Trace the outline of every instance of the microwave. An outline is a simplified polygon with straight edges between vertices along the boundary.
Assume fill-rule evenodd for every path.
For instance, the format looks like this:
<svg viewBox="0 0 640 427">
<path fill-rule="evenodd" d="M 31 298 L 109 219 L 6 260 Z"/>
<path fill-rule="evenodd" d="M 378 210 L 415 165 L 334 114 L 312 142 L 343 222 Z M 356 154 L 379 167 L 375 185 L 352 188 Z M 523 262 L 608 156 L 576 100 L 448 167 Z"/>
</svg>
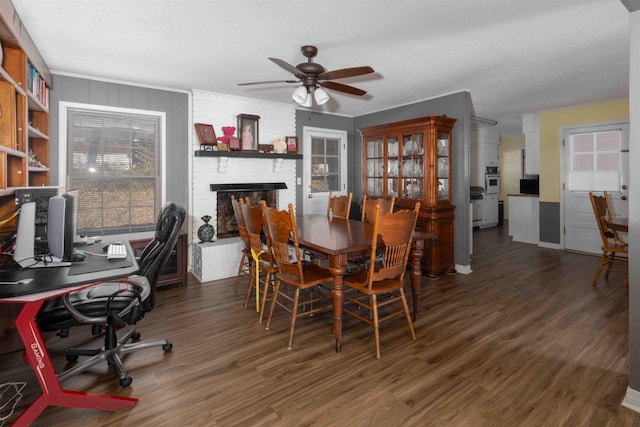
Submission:
<svg viewBox="0 0 640 427">
<path fill-rule="evenodd" d="M 520 182 L 520 193 L 522 194 L 526 194 L 539 195 L 539 180 L 537 179 L 521 179 Z"/>
</svg>

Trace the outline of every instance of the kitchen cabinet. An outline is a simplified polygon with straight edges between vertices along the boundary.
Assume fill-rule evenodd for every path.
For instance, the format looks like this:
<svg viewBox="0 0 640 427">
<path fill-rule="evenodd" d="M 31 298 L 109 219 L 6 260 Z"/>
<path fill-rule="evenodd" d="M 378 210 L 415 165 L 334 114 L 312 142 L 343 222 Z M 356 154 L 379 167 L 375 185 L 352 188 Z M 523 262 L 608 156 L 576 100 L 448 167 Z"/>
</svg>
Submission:
<svg viewBox="0 0 640 427">
<path fill-rule="evenodd" d="M 537 113 L 530 113 L 522 116 L 522 120 L 523 132 L 525 136 L 525 174 L 534 175 L 539 175 L 539 121 Z"/>
<path fill-rule="evenodd" d="M 540 228 L 539 219 L 539 197 L 526 195 L 508 195 L 509 210 L 508 233 L 512 237 L 513 241 L 537 244 L 539 243 L 539 232 Z"/>
<path fill-rule="evenodd" d="M 498 222 L 498 194 L 484 194 L 483 211 L 483 216 L 482 221 L 481 228 L 497 226 Z"/>
<path fill-rule="evenodd" d="M 486 167 L 499 167 L 499 133 L 497 130 L 484 126 L 473 123 L 471 125 L 471 169 L 470 186 L 476 186 L 485 187 L 485 181 Z"/>
<path fill-rule="evenodd" d="M 372 197 L 396 197 L 395 209 L 413 209 L 418 200 L 421 205 L 416 229 L 436 235 L 426 246 L 422 260 L 422 269 L 430 278 L 444 272 L 455 272 L 455 265 L 453 255 L 453 235 L 454 207 L 451 202 L 451 132 L 456 119 L 443 116 L 429 116 L 359 129 L 363 143 L 363 155 L 362 180 L 363 196 Z"/>
</svg>

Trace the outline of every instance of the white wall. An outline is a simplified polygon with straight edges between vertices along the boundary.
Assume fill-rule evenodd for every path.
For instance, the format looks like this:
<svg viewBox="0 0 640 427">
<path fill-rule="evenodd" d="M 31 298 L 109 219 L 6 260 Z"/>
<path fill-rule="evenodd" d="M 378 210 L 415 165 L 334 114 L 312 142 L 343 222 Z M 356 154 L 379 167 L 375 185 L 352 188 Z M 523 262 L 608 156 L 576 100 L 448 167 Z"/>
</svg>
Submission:
<svg viewBox="0 0 640 427">
<path fill-rule="evenodd" d="M 277 161 L 273 159 L 216 157 L 212 158 L 193 156 L 191 197 L 193 218 L 192 241 L 198 243 L 197 230 L 204 223 L 200 218 L 206 214 L 212 217 L 210 223 L 215 226 L 216 222 L 216 193 L 210 191 L 210 184 L 261 182 L 286 182 L 288 189 L 278 191 L 278 209 L 286 209 L 289 202 L 296 206 L 296 160 L 290 159 Z M 222 126 L 237 126 L 237 115 L 244 114 L 260 115 L 259 126 L 259 144 L 270 144 L 276 139 L 295 134 L 296 122 L 295 104 L 282 104 L 197 90 L 192 90 L 192 111 L 193 123 L 212 124 L 217 136 L 222 136 Z M 192 262 L 192 271 L 201 281 L 205 281 L 234 276 L 240 259 L 240 247 L 236 251 L 232 245 L 215 242 L 199 249 L 200 256 Z M 200 149 L 197 135 L 193 131 L 192 152 Z"/>
</svg>

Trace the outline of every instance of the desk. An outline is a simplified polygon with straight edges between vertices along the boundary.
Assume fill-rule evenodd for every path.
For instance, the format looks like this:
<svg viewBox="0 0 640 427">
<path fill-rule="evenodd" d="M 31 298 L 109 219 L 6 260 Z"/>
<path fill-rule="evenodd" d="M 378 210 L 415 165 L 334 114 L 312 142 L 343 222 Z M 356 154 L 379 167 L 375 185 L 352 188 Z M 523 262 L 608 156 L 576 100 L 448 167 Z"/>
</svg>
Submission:
<svg viewBox="0 0 640 427">
<path fill-rule="evenodd" d="M 340 218 L 329 219 L 326 215 L 315 215 L 301 215 L 296 217 L 296 226 L 299 246 L 303 249 L 328 258 L 331 272 L 333 276 L 332 291 L 332 301 L 334 317 L 334 330 L 336 342 L 336 353 L 341 351 L 342 320 L 344 296 L 343 291 L 343 277 L 346 271 L 347 258 L 351 255 L 370 251 L 373 226 L 359 221 Z M 414 243 L 410 263 L 414 321 L 419 310 L 419 301 L 421 272 L 420 261 L 423 254 L 424 240 L 434 238 L 433 234 L 416 231 L 414 235 Z"/>
<path fill-rule="evenodd" d="M 27 426 L 49 405 L 114 411 L 135 404 L 138 399 L 125 397 L 113 396 L 66 390 L 62 389 L 52 365 L 35 319 L 38 312 L 45 300 L 98 284 L 102 282 L 129 276 L 138 270 L 138 265 L 132 255 L 133 251 L 128 244 L 128 257 L 132 262 L 132 266 L 82 274 L 68 275 L 70 267 L 27 269 L 0 274 L 0 281 L 5 282 L 33 279 L 29 284 L 0 285 L 0 303 L 19 303 L 24 304 L 15 321 L 16 326 L 25 349 L 24 355 L 35 373 L 43 392 L 17 419 L 13 426 Z M 91 257 L 89 254 L 84 262 L 90 262 Z M 89 251 L 95 251 L 98 246 L 94 245 Z M 101 250 L 104 243 L 99 246 Z"/>
</svg>

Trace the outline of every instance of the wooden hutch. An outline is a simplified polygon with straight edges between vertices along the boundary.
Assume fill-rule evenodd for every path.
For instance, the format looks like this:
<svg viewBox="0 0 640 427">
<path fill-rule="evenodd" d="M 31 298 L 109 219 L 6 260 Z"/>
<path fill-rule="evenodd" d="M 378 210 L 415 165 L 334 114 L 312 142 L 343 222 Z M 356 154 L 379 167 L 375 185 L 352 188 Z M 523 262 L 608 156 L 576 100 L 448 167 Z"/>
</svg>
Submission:
<svg viewBox="0 0 640 427">
<path fill-rule="evenodd" d="M 417 229 L 433 234 L 437 237 L 427 244 L 422 261 L 422 269 L 430 278 L 444 272 L 455 272 L 454 253 L 454 207 L 451 201 L 451 139 L 452 129 L 456 120 L 445 116 L 428 116 L 359 129 L 363 143 L 362 188 L 367 197 L 396 197 L 395 209 L 412 209 L 418 200 L 421 204 Z"/>
</svg>

